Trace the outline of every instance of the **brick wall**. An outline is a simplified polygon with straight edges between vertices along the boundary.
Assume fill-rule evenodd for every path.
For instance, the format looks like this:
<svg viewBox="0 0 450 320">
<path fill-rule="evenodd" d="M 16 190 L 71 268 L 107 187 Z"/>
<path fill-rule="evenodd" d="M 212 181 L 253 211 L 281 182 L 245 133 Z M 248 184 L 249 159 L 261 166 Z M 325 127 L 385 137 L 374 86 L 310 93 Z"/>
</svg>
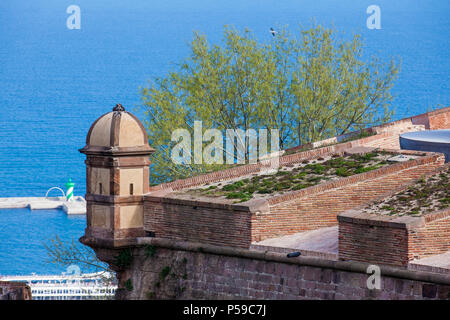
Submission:
<svg viewBox="0 0 450 320">
<path fill-rule="evenodd" d="M 411 260 L 415 258 L 422 258 L 430 255 L 443 253 L 450 250 L 450 208 L 427 216 L 425 218 L 425 222 L 423 227 L 415 228 L 408 231 L 408 259 Z"/>
<path fill-rule="evenodd" d="M 444 253 L 450 249 L 450 210 L 444 210 L 422 217 L 414 217 L 406 216 L 395 218 L 360 213 L 356 210 L 351 210 L 338 216 L 339 224 L 339 260 L 345 260 L 362 261 L 372 263 L 401 266 L 406 267 L 411 260 L 423 258 L 430 255 Z"/>
<path fill-rule="evenodd" d="M 386 225 L 379 225 L 368 223 L 362 223 L 362 221 L 348 221 L 339 216 L 339 259 L 344 260 L 361 261 L 378 264 L 406 266 L 408 262 L 408 237 L 406 228 L 397 227 Z"/>
<path fill-rule="evenodd" d="M 442 129 L 450 129 L 450 107 L 447 107 L 428 113 L 429 123 L 429 127 L 431 130 Z"/>
<path fill-rule="evenodd" d="M 410 163 L 397 164 L 374 171 L 342 179 L 301 190 L 289 201 L 282 196 L 269 199 L 270 207 L 270 212 L 252 216 L 252 242 L 310 230 L 337 225 L 337 215 L 346 210 L 357 207 L 369 202 L 383 194 L 391 192 L 429 172 L 433 171 L 444 163 L 444 157 L 439 155 L 417 160 L 415 167 Z"/>
<path fill-rule="evenodd" d="M 32 298 L 31 290 L 29 286 L 22 282 L 18 282 L 0 281 L 0 300 L 31 300 Z"/>
<path fill-rule="evenodd" d="M 185 200 L 183 201 L 174 199 L 158 198 L 147 196 L 144 202 L 144 210 L 145 214 L 144 225 L 144 229 L 148 231 L 154 232 L 156 237 L 199 242 L 213 244 L 248 248 L 251 242 L 251 230 L 250 217 L 251 213 L 248 211 L 237 210 L 232 206 L 209 203 L 202 205 L 201 203 Z"/>
<path fill-rule="evenodd" d="M 375 147 L 399 149 L 399 135 L 406 132 L 425 130 L 450 129 L 450 107 L 446 107 L 438 110 L 403 119 L 366 129 L 366 131 L 378 133 L 376 135 L 356 140 L 358 145 L 371 147 Z M 303 147 L 318 147 L 322 145 L 339 142 L 349 137 L 355 133 L 348 133 L 340 136 L 327 139 L 302 146 L 297 146 L 288 150 L 295 150 L 300 149 Z"/>
<path fill-rule="evenodd" d="M 146 238 L 141 241 L 141 245 L 145 243 L 152 248 L 153 255 L 149 256 L 145 247 L 136 247 L 133 251 L 134 258 L 130 266 L 118 273 L 119 287 L 116 298 L 121 299 L 329 299 L 450 299 L 450 276 L 443 274 L 432 274 L 424 272 L 403 270 L 389 267 L 381 267 L 381 288 L 369 290 L 367 286 L 368 274 L 366 273 L 368 264 L 343 262 L 303 257 L 287 258 L 285 254 L 277 253 L 264 253 L 247 250 L 209 246 L 200 247 L 187 243 L 175 243 L 162 239 L 154 239 Z M 128 289 L 124 288 L 127 282 Z"/>
</svg>

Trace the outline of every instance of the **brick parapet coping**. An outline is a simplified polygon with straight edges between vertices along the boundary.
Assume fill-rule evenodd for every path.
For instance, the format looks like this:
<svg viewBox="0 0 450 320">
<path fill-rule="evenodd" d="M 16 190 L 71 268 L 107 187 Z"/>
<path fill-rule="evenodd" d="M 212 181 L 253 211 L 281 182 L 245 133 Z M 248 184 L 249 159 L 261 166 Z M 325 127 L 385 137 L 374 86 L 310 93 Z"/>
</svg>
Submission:
<svg viewBox="0 0 450 320">
<path fill-rule="evenodd" d="M 377 149 L 381 151 L 395 152 L 407 155 L 418 155 L 422 157 L 394 164 L 367 172 L 326 182 L 300 190 L 292 191 L 266 199 L 252 199 L 246 202 L 238 204 L 223 203 L 219 200 L 212 198 L 205 200 L 181 199 L 169 193 L 175 190 L 170 187 L 151 192 L 143 196 L 145 201 L 159 202 L 182 205 L 194 206 L 230 210 L 249 212 L 260 214 L 270 212 L 270 206 L 284 202 L 287 202 L 305 196 L 321 193 L 325 191 L 338 188 L 370 179 L 374 179 L 413 167 L 435 162 L 440 161 L 444 164 L 444 156 L 441 154 L 428 152 L 404 150 L 384 149 Z M 292 156 L 301 156 L 306 153 L 309 158 L 317 157 L 321 155 L 336 153 L 338 152 L 343 154 L 347 148 L 345 144 L 341 144 L 304 152 L 292 155 L 288 155 L 290 163 L 299 162 L 297 158 L 292 159 Z M 238 169 L 243 167 L 232 168 Z M 319 155 L 315 154 L 319 151 Z M 224 173 L 222 171 L 217 173 Z M 227 180 L 231 178 L 228 176 Z"/>
<path fill-rule="evenodd" d="M 418 271 L 422 271 L 436 273 L 443 273 L 448 275 L 450 273 L 450 269 L 448 268 L 439 267 L 427 265 L 423 265 L 415 263 L 413 262 L 415 261 L 410 261 L 407 266 L 408 271 L 409 270 Z"/>
<path fill-rule="evenodd" d="M 252 250 L 190 242 L 148 237 L 142 237 L 138 238 L 114 241 L 114 247 L 111 246 L 112 241 L 101 241 L 100 239 L 83 237 L 80 239 L 84 244 L 98 248 L 118 250 L 125 248 L 133 248 L 142 247 L 148 245 L 180 251 L 185 251 L 207 253 L 217 255 L 282 263 L 293 264 L 301 266 L 308 266 L 324 268 L 367 274 L 367 269 L 371 264 L 362 262 L 350 261 L 337 261 L 312 257 L 304 257 L 288 258 L 285 254 L 276 252 Z M 429 282 L 437 284 L 450 285 L 450 275 L 423 271 L 402 269 L 383 265 L 379 265 L 382 276 L 386 276 L 417 281 Z"/>
<path fill-rule="evenodd" d="M 355 224 L 362 224 L 386 227 L 402 229 L 413 229 L 421 227 L 426 225 L 426 223 L 445 218 L 450 216 L 450 209 L 445 209 L 433 212 L 426 215 L 418 217 L 410 216 L 393 217 L 389 216 L 372 214 L 363 214 L 358 210 L 352 209 L 344 212 L 338 215 L 337 218 L 339 222 L 347 222 Z"/>
<path fill-rule="evenodd" d="M 414 125 L 414 121 L 418 119 L 422 119 L 425 117 L 426 117 L 428 121 L 429 121 L 430 116 L 433 117 L 442 114 L 446 113 L 450 113 L 450 105 L 449 107 L 445 107 L 437 110 L 431 111 L 425 113 L 400 120 L 398 121 L 407 120 L 405 121 L 410 120 Z M 426 129 L 430 129 L 429 126 L 429 122 L 427 124 L 425 124 Z M 392 122 L 392 124 L 395 124 L 397 122 Z"/>
<path fill-rule="evenodd" d="M 338 255 L 334 253 L 316 251 L 310 250 L 306 250 L 297 248 L 279 247 L 271 246 L 256 244 L 251 244 L 249 249 L 251 250 L 264 251 L 269 251 L 287 254 L 287 253 L 296 252 L 296 251 L 301 252 L 302 257 L 303 256 L 308 256 L 331 260 L 338 260 Z"/>
<path fill-rule="evenodd" d="M 376 133 L 376 135 L 360 139 L 366 143 L 398 133 L 397 131 L 401 130 L 401 125 L 405 125 L 422 126 L 426 129 L 430 129 L 430 125 L 429 121 L 431 117 L 446 113 L 450 113 L 450 107 L 444 107 L 444 108 L 409 117 L 372 127 L 352 132 L 347 133 L 334 137 L 312 143 L 296 146 L 288 149 L 285 151 L 291 151 L 300 150 L 303 148 L 312 148 L 324 145 L 328 143 L 338 143 L 341 141 L 351 137 L 356 136 L 362 132 Z"/>
</svg>

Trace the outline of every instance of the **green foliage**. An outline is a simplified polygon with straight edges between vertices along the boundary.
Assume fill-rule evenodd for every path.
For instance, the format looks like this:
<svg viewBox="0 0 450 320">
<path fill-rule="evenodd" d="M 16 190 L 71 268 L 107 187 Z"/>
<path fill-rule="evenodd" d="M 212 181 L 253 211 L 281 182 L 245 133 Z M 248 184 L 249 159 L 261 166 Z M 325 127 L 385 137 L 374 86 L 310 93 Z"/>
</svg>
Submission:
<svg viewBox="0 0 450 320">
<path fill-rule="evenodd" d="M 357 161 L 363 162 L 367 162 L 371 160 L 378 155 L 376 154 L 378 153 L 370 152 L 369 153 L 361 154 L 353 154 L 351 157 L 351 158 L 356 160 Z"/>
<path fill-rule="evenodd" d="M 187 190 L 188 194 L 208 196 L 223 196 L 228 199 L 239 199 L 235 202 L 249 201 L 256 193 L 263 194 L 282 193 L 288 191 L 298 190 L 319 184 L 322 181 L 329 180 L 338 177 L 346 177 L 365 172 L 371 171 L 389 164 L 382 158 L 393 154 L 385 154 L 381 155 L 375 151 L 366 155 L 346 155 L 329 159 L 319 158 L 311 161 L 324 161 L 320 163 L 306 163 L 302 166 L 293 166 L 291 170 L 283 169 L 272 175 L 263 175 L 245 179 L 220 187 L 210 190 L 202 188 Z"/>
<path fill-rule="evenodd" d="M 305 184 L 299 183 L 301 184 L 297 184 L 291 189 L 296 190 L 298 190 L 306 188 L 310 186 L 311 185 Z"/>
<path fill-rule="evenodd" d="M 402 215 L 405 214 L 418 215 L 430 212 L 447 208 L 450 204 L 450 185 L 448 182 L 448 175 L 450 172 L 449 168 L 438 174 L 428 177 L 422 176 L 414 185 L 410 186 L 405 190 L 396 194 L 392 197 L 385 200 L 379 204 L 379 208 L 383 211 L 389 211 L 389 214 L 398 214 Z"/>
<path fill-rule="evenodd" d="M 337 168 L 336 171 L 336 175 L 344 177 L 350 176 L 353 173 L 349 172 L 346 168 Z"/>
<path fill-rule="evenodd" d="M 146 245 L 144 248 L 144 252 L 146 257 L 148 258 L 153 257 L 156 252 L 156 247 L 152 245 Z"/>
<path fill-rule="evenodd" d="M 160 279 L 163 280 L 168 276 L 171 270 L 171 267 L 169 266 L 165 266 L 161 271 L 159 275 Z"/>
<path fill-rule="evenodd" d="M 360 167 L 355 170 L 356 175 L 357 174 L 366 172 L 374 170 L 379 168 L 381 166 L 376 165 L 374 166 Z"/>
<path fill-rule="evenodd" d="M 131 280 L 132 279 L 129 279 L 125 281 L 124 286 L 127 291 L 131 291 L 133 290 L 133 286 Z"/>
<path fill-rule="evenodd" d="M 340 37 L 335 30 L 314 24 L 310 29 L 300 30 L 298 35 L 290 34 L 286 28 L 281 28 L 275 37 L 271 37 L 270 41 L 258 42 L 250 31 L 239 32 L 226 26 L 221 44 L 211 44 L 203 34 L 195 33 L 190 46 L 190 56 L 180 64 L 178 69 L 163 77 L 154 79 L 148 86 L 141 89 L 143 111 L 150 144 L 157 150 L 152 155 L 151 183 L 158 183 L 227 167 L 222 164 L 207 165 L 190 163 L 182 166 L 174 164 L 171 160 L 171 149 L 178 141 L 170 141 L 173 129 L 182 128 L 193 134 L 194 120 L 202 120 L 203 130 L 214 128 L 225 134 L 225 129 L 278 129 L 280 134 L 279 141 L 281 148 L 313 142 L 388 121 L 393 116 L 391 89 L 398 73 L 398 64 L 393 60 L 385 64 L 375 57 L 368 60 L 363 58 L 363 42 L 358 34 L 347 40 Z M 248 148 L 244 158 L 248 159 Z M 226 150 L 216 150 L 222 154 Z"/>
<path fill-rule="evenodd" d="M 237 182 L 230 184 L 227 185 L 222 188 L 225 191 L 232 191 L 236 190 L 244 185 L 244 182 L 242 181 L 237 181 Z"/>
<path fill-rule="evenodd" d="M 49 257 L 48 262 L 53 264 L 57 264 L 62 266 L 67 267 L 73 264 L 79 265 L 82 271 L 97 272 L 101 271 L 114 273 L 114 271 L 109 268 L 107 264 L 99 260 L 94 251 L 90 248 L 81 244 L 73 239 L 70 243 L 65 243 L 56 235 L 50 239 L 50 243 L 43 243 Z"/>
<path fill-rule="evenodd" d="M 231 199 L 240 199 L 239 203 L 240 202 L 242 202 L 250 200 L 252 198 L 252 194 L 247 192 L 242 192 L 243 191 L 239 192 L 231 192 L 226 195 L 226 198 Z"/>
<path fill-rule="evenodd" d="M 319 164 L 309 164 L 305 166 L 305 169 L 309 169 L 313 171 L 314 173 L 319 174 L 323 174 L 326 168 L 323 165 Z"/>
<path fill-rule="evenodd" d="M 128 267 L 131 263 L 133 258 L 133 256 L 132 252 L 130 248 L 126 248 L 126 249 L 121 250 L 117 256 L 115 257 L 114 264 L 120 268 L 124 268 Z"/>
</svg>

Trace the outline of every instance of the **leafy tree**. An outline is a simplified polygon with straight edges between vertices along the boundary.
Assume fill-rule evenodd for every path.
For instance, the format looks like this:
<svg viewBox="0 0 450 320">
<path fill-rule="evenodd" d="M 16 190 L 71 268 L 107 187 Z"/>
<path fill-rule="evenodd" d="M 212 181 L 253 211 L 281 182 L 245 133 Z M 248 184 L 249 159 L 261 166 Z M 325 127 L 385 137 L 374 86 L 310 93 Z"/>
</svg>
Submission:
<svg viewBox="0 0 450 320">
<path fill-rule="evenodd" d="M 91 272 L 96 272 L 105 286 L 116 286 L 117 284 L 116 273 L 105 263 L 98 259 L 94 251 L 90 248 L 79 243 L 73 239 L 70 243 L 64 243 L 59 236 L 55 235 L 48 242 L 43 244 L 48 253 L 48 263 L 56 264 L 64 267 L 68 267 L 72 265 L 77 265 L 82 273 Z M 105 292 L 104 295 L 88 297 L 91 299 L 97 299 L 102 300 L 114 298 Z"/>
<path fill-rule="evenodd" d="M 50 239 L 48 243 L 43 243 L 48 255 L 48 262 L 54 264 L 60 265 L 64 267 L 68 267 L 73 264 L 80 267 L 81 271 L 114 273 L 114 271 L 105 263 L 98 259 L 94 251 L 88 247 L 79 243 L 73 239 L 70 243 L 65 243 L 56 235 Z"/>
<path fill-rule="evenodd" d="M 318 25 L 306 30 L 300 30 L 299 35 L 295 37 L 283 28 L 270 41 L 263 43 L 257 41 L 248 29 L 241 33 L 230 27 L 225 27 L 223 40 L 220 45 L 209 43 L 204 35 L 195 32 L 190 48 L 191 54 L 176 70 L 161 78 L 156 78 L 146 87 L 142 88 L 142 108 L 145 115 L 144 123 L 149 135 L 149 142 L 156 150 L 152 157 L 151 183 L 158 183 L 220 168 L 227 165 L 188 164 L 181 166 L 171 162 L 171 149 L 178 141 L 170 141 L 173 129 L 182 128 L 188 130 L 193 137 L 193 122 L 201 119 L 203 129 L 215 128 L 222 131 L 225 137 L 225 129 L 279 129 L 279 148 L 309 143 L 388 121 L 393 116 L 391 89 L 398 73 L 398 64 L 393 60 L 386 64 L 375 57 L 366 61 L 363 57 L 361 36 L 356 35 L 350 40 L 340 39 L 335 30 Z M 237 142 L 246 145 L 247 140 Z M 250 150 L 246 149 L 246 160 Z"/>
</svg>

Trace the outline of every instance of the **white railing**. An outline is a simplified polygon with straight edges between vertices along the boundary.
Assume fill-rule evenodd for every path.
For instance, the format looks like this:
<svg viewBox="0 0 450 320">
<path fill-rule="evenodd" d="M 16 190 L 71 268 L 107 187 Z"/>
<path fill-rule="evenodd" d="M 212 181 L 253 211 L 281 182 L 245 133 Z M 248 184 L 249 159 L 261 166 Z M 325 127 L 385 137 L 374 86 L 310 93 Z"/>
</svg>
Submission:
<svg viewBox="0 0 450 320">
<path fill-rule="evenodd" d="M 62 193 L 64 198 L 66 197 L 65 193 L 61 188 L 57 187 L 53 187 L 49 189 L 48 189 L 46 193 L 45 198 L 47 198 L 49 192 L 54 189 L 60 190 Z"/>
</svg>

